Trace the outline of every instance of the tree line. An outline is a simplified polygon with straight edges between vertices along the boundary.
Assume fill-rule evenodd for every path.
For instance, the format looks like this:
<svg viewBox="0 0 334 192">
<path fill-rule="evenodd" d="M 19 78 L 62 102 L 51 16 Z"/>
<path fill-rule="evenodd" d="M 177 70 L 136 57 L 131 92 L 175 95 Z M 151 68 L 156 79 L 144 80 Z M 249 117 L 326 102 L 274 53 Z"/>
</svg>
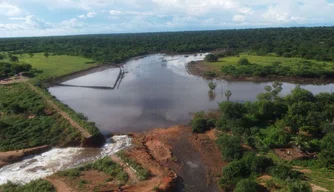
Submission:
<svg viewBox="0 0 334 192">
<path fill-rule="evenodd" d="M 334 125 L 333 121 L 334 113 L 334 93 L 320 93 L 315 95 L 309 91 L 297 86 L 289 95 L 282 97 L 279 95 L 282 90 L 282 83 L 276 82 L 273 85 L 265 87 L 265 91 L 257 96 L 257 101 L 241 103 L 227 101 L 219 103 L 219 117 L 201 112 L 196 114 L 191 122 L 193 132 L 198 133 L 204 132 L 215 126 L 222 133 L 218 138 L 216 142 L 221 151 L 224 160 L 230 162 L 222 171 L 222 176 L 219 182 L 220 187 L 227 190 L 249 187 L 248 191 L 256 191 L 257 185 L 254 179 L 264 174 L 268 174 L 275 178 L 273 181 L 267 183 L 267 188 L 275 187 L 287 191 L 311 191 L 309 184 L 303 181 L 301 173 L 294 171 L 288 164 L 280 164 L 265 156 L 255 155 L 255 152 L 261 154 L 265 154 L 276 148 L 280 148 L 286 146 L 295 146 L 307 154 L 317 154 L 313 158 L 301 160 L 296 160 L 291 162 L 292 165 L 306 166 L 317 168 L 321 168 L 334 169 Z M 253 151 L 246 150 L 243 146 L 244 143 L 253 149 Z"/>
<path fill-rule="evenodd" d="M 278 28 L 256 29 L 230 30 L 179 32 L 145 33 L 133 34 L 88 35 L 57 37 L 12 38 L 0 39 L 0 52 L 10 52 L 14 54 L 43 52 L 55 55 L 70 55 L 81 56 L 93 59 L 100 62 L 113 63 L 118 63 L 135 56 L 160 52 L 178 53 L 191 52 L 204 52 L 217 49 L 221 49 L 230 54 L 246 51 L 250 51 L 255 52 L 259 55 L 264 55 L 270 53 L 274 53 L 280 56 L 289 57 L 293 56 L 324 61 L 334 61 L 334 27 L 314 27 L 312 28 Z"/>
</svg>

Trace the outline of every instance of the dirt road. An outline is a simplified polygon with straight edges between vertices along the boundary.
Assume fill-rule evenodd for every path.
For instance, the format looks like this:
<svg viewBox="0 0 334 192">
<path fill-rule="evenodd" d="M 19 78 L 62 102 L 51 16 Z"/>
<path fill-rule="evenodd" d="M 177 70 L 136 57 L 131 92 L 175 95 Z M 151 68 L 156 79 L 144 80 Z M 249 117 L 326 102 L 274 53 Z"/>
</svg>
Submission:
<svg viewBox="0 0 334 192">
<path fill-rule="evenodd" d="M 64 111 L 57 106 L 52 100 L 48 98 L 37 88 L 31 84 L 30 83 L 26 83 L 29 87 L 46 100 L 49 105 L 53 108 L 64 118 L 75 128 L 79 131 L 84 138 L 89 138 L 93 136 L 86 130 L 86 129 L 81 126 L 75 121 Z"/>
</svg>

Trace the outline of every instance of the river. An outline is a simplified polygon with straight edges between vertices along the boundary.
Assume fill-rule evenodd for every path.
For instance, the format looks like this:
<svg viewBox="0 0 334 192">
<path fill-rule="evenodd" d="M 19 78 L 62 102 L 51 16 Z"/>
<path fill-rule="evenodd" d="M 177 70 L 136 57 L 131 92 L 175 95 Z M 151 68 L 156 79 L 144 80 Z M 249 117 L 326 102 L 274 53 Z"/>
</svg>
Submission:
<svg viewBox="0 0 334 192">
<path fill-rule="evenodd" d="M 180 124 L 187 124 L 191 118 L 192 113 L 202 110 L 217 109 L 217 103 L 226 100 L 224 93 L 227 89 L 232 91 L 231 101 L 252 101 L 256 99 L 257 94 L 263 92 L 265 85 L 269 85 L 273 82 L 256 82 L 215 80 L 217 86 L 214 97 L 208 93 L 208 80 L 189 74 L 186 68 L 187 63 L 204 59 L 205 54 L 187 55 L 172 55 L 156 54 L 126 62 L 124 67 L 127 72 L 118 89 L 110 90 L 57 86 L 49 88 L 50 93 L 69 106 L 78 112 L 83 113 L 90 121 L 94 121 L 103 134 L 116 133 L 140 132 L 158 127 L 167 127 Z M 65 82 L 66 84 L 90 86 L 113 86 L 119 72 L 119 68 L 112 68 L 100 72 L 91 74 Z M 324 92 L 331 92 L 333 84 L 325 85 L 302 85 L 302 87 L 315 93 Z M 297 85 L 289 83 L 283 83 L 283 87 L 282 96 L 288 93 Z"/>
</svg>

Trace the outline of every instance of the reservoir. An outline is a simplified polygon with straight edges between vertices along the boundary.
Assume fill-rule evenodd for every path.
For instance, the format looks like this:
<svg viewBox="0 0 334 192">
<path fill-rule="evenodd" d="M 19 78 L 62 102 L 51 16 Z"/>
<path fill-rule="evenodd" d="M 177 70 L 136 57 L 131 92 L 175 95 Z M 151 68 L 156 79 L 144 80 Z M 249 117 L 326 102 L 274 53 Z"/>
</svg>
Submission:
<svg viewBox="0 0 334 192">
<path fill-rule="evenodd" d="M 273 83 L 269 82 L 232 81 L 220 80 L 211 80 L 217 83 L 214 94 L 209 94 L 208 80 L 188 73 L 186 65 L 190 62 L 204 59 L 205 54 L 187 55 L 174 55 L 156 54 L 129 61 L 123 65 L 125 73 L 119 85 L 114 89 L 97 89 L 74 87 L 56 86 L 49 88 L 49 92 L 62 102 L 68 105 L 76 111 L 83 114 L 91 121 L 95 122 L 100 131 L 105 134 L 116 133 L 121 134 L 135 132 L 140 132 L 154 128 L 162 128 L 176 125 L 189 123 L 193 113 L 203 110 L 217 109 L 219 102 L 227 100 L 223 92 L 229 89 L 232 93 L 230 100 L 240 102 L 256 100 L 256 95 L 264 91 L 264 87 Z M 91 74 L 64 82 L 63 84 L 81 86 L 113 86 L 119 73 L 120 68 L 111 68 L 103 71 Z M 334 84 L 329 84 L 325 85 L 302 85 L 302 87 L 311 91 L 315 94 L 321 92 L 331 92 Z M 288 93 L 297 85 L 290 83 L 283 83 L 283 90 L 281 96 Z"/>
</svg>

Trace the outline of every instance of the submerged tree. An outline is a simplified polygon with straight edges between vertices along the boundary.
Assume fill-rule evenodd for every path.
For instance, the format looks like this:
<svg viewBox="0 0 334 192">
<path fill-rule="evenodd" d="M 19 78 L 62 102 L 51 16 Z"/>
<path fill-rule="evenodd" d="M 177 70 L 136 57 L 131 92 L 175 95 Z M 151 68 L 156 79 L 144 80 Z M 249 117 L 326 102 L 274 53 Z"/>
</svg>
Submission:
<svg viewBox="0 0 334 192">
<path fill-rule="evenodd" d="M 225 95 L 228 101 L 229 101 L 232 94 L 233 93 L 229 90 L 227 90 L 226 92 L 225 90 Z"/>
<path fill-rule="evenodd" d="M 211 91 L 215 90 L 215 89 L 217 85 L 216 83 L 210 82 L 208 85 Z"/>
</svg>

